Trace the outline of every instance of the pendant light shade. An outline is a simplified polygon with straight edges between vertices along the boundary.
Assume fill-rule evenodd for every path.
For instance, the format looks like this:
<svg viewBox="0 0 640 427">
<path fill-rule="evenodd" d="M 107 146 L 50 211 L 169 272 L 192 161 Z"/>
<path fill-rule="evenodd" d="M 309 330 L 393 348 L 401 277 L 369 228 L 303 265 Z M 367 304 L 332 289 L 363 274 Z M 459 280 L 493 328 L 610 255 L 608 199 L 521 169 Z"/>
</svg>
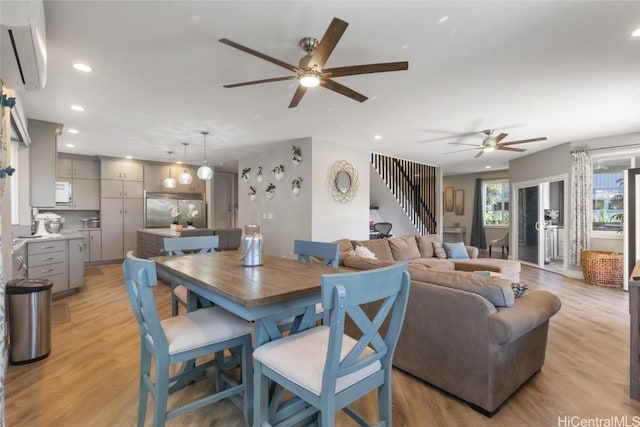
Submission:
<svg viewBox="0 0 640 427">
<path fill-rule="evenodd" d="M 192 177 L 185 167 L 184 171 L 180 174 L 178 178 L 178 182 L 181 184 L 187 185 L 191 184 L 192 181 Z M 184 163 L 186 167 L 186 150 L 189 143 L 183 142 L 184 148 Z"/>
<path fill-rule="evenodd" d="M 204 139 L 204 156 L 203 165 L 197 171 L 197 175 L 199 179 L 204 180 L 210 180 L 213 176 L 213 172 L 211 168 L 207 165 L 206 146 L 206 136 L 210 133 L 207 131 L 200 131 Z"/>
<path fill-rule="evenodd" d="M 170 168 L 170 172 L 169 176 L 164 179 L 163 182 L 163 187 L 167 189 L 172 189 L 176 188 L 176 183 L 177 185 L 176 179 L 173 178 L 171 174 L 171 165 Z M 171 164 L 171 156 L 173 153 L 173 151 L 166 151 L 169 155 L 169 161 Z"/>
</svg>

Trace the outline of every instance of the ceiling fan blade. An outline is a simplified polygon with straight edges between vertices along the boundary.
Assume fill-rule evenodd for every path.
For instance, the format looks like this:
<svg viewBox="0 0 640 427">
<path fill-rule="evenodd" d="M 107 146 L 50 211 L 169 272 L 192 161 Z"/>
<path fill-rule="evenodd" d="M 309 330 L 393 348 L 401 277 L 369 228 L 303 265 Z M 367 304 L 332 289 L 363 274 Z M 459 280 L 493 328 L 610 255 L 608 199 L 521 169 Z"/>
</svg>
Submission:
<svg viewBox="0 0 640 427">
<path fill-rule="evenodd" d="M 275 58 L 254 50 L 225 38 L 221 38 L 223 39 L 219 39 L 219 42 L 243 51 L 250 54 L 272 63 L 278 65 L 291 71 L 297 73 L 300 71 L 298 68 L 290 64 L 284 62 Z"/>
<path fill-rule="evenodd" d="M 326 75 L 331 78 L 352 75 L 397 71 L 408 70 L 408 62 L 404 62 L 395 62 L 371 64 L 351 66 L 339 67 L 331 68 L 323 70 L 323 75 Z"/>
<path fill-rule="evenodd" d="M 297 80 L 298 76 L 296 75 L 294 76 L 282 77 L 266 79 L 259 80 L 240 83 L 225 85 L 222 86 L 226 88 L 231 88 L 250 85 L 265 83 L 281 81 L 293 80 Z"/>
<path fill-rule="evenodd" d="M 364 102 L 369 98 L 341 84 L 329 79 L 324 79 L 320 81 L 320 85 L 326 88 L 348 97 L 353 99 L 359 102 Z"/>
<path fill-rule="evenodd" d="M 445 154 L 451 154 L 455 153 L 468 151 L 482 149 L 481 147 L 477 147 L 475 148 L 465 149 L 459 150 L 448 152 L 442 153 Z"/>
<path fill-rule="evenodd" d="M 308 64 L 311 67 L 315 66 L 321 69 L 324 65 L 342 36 L 349 24 L 346 22 L 334 17 L 314 52 Z"/>
<path fill-rule="evenodd" d="M 299 84 L 293 96 L 288 108 L 292 108 L 297 106 L 304 95 L 306 93 L 307 87 L 303 86 Z"/>
<path fill-rule="evenodd" d="M 498 143 L 508 135 L 507 133 L 501 133 L 495 138 L 495 142 Z"/>
<path fill-rule="evenodd" d="M 502 145 L 500 145 L 496 146 L 496 149 L 501 150 L 511 151 L 518 152 L 523 152 L 527 150 L 525 149 L 516 148 L 510 147 L 505 147 L 503 143 Z"/>
<path fill-rule="evenodd" d="M 484 149 L 480 150 L 474 157 L 475 158 L 477 158 L 483 155 L 484 153 Z"/>
<path fill-rule="evenodd" d="M 454 142 L 448 143 L 450 145 L 457 145 L 472 146 L 477 148 L 481 148 L 482 147 L 478 147 L 478 144 L 462 143 Z"/>
<path fill-rule="evenodd" d="M 547 139 L 546 137 L 538 137 L 540 138 L 536 138 L 521 140 L 513 141 L 499 144 L 502 146 L 507 146 L 525 143 L 532 142 L 548 140 Z"/>
</svg>

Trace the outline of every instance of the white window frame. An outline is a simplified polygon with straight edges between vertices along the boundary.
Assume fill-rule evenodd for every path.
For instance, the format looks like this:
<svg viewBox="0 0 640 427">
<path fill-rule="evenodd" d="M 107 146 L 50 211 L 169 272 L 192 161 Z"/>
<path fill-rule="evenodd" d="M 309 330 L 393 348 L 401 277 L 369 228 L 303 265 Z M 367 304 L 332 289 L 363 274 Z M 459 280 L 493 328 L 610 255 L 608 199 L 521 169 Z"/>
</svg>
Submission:
<svg viewBox="0 0 640 427">
<path fill-rule="evenodd" d="M 504 228 L 509 226 L 510 222 L 498 224 L 486 224 L 486 186 L 493 184 L 501 184 L 506 187 L 510 190 L 509 186 L 509 182 L 508 178 L 502 178 L 498 179 L 482 180 L 482 197 L 483 219 L 483 226 L 486 228 Z M 509 218 L 510 218 L 511 196 L 511 192 L 509 195 L 509 208 L 505 211 L 509 213 Z"/>
</svg>

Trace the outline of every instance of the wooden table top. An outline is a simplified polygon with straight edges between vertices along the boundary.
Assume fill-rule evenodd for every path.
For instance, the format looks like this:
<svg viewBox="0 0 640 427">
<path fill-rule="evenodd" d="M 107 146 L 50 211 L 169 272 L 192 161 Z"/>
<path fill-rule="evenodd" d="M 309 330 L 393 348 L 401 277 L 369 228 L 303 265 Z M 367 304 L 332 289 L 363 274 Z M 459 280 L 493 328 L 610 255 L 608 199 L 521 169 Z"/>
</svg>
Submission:
<svg viewBox="0 0 640 427">
<path fill-rule="evenodd" d="M 206 290 L 215 292 L 247 308 L 276 303 L 320 293 L 321 280 L 322 274 L 333 274 L 344 271 L 317 263 L 305 263 L 295 260 L 272 256 L 263 256 L 263 266 L 245 267 L 240 264 L 240 254 L 236 251 L 223 251 L 210 253 L 173 256 L 154 257 L 158 270 L 166 270 Z"/>
</svg>

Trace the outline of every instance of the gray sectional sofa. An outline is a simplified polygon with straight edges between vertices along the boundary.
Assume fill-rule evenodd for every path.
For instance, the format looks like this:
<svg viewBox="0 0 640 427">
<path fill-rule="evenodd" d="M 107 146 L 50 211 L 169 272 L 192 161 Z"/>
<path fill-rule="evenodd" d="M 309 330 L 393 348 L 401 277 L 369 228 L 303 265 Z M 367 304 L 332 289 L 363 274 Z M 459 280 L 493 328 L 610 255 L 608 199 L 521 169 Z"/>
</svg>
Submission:
<svg viewBox="0 0 640 427">
<path fill-rule="evenodd" d="M 468 260 L 434 260 L 426 257 L 407 260 L 412 281 L 405 321 L 394 357 L 394 366 L 470 403 L 472 407 L 491 417 L 517 389 L 542 368 L 545 358 L 549 320 L 561 307 L 560 300 L 550 292 L 530 290 L 516 298 L 511 285 L 520 273 L 519 263 L 503 260 L 492 260 L 472 258 Z M 399 261 L 400 253 L 405 244 L 411 246 L 410 239 L 403 236 L 367 244 L 380 260 L 354 256 L 351 250 L 361 242 L 341 241 L 341 261 L 347 267 L 357 269 L 375 268 Z M 490 277 L 465 270 L 475 269 L 501 272 L 503 277 Z M 359 336 L 357 328 L 350 322 L 345 330 L 352 335 Z M 429 254 L 419 247 L 420 240 L 426 244 L 425 235 L 413 238 L 422 254 Z M 478 252 L 476 248 L 466 248 L 471 255 Z M 390 255 L 383 246 L 387 243 L 392 259 L 385 259 Z"/>
</svg>

